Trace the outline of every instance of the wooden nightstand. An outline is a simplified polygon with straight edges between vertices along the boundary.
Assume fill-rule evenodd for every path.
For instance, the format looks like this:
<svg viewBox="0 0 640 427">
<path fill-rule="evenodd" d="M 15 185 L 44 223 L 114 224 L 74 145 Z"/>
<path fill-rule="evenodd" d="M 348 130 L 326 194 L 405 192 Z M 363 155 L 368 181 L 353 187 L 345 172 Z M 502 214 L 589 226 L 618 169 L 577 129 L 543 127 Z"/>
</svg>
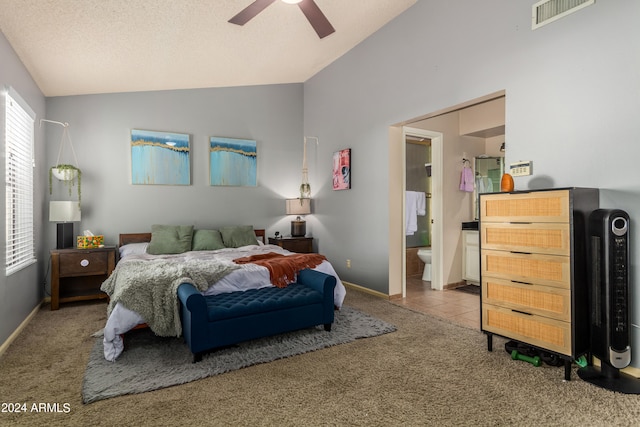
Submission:
<svg viewBox="0 0 640 427">
<path fill-rule="evenodd" d="M 116 260 L 116 246 L 106 246 L 101 248 L 79 249 L 74 248 L 64 249 L 55 249 L 50 251 L 51 257 L 51 310 L 57 310 L 60 303 L 107 298 L 107 295 L 100 290 L 101 283 L 107 279 L 114 269 Z"/>
<path fill-rule="evenodd" d="M 313 237 L 290 237 L 274 238 L 270 237 L 267 243 L 279 246 L 286 250 L 293 252 L 302 253 L 313 253 Z"/>
</svg>

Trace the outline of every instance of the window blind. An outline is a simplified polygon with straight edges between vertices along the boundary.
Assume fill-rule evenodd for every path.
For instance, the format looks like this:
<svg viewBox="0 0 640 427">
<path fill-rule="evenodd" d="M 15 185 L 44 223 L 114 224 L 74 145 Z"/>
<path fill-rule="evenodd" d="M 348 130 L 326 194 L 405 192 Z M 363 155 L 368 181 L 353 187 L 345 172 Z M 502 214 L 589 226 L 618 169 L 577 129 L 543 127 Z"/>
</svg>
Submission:
<svg viewBox="0 0 640 427">
<path fill-rule="evenodd" d="M 34 237 L 33 195 L 33 177 L 34 159 L 33 155 L 34 125 L 35 114 L 16 94 L 9 90 L 6 96 L 5 105 L 5 153 L 6 241 L 6 275 L 10 275 L 35 262 Z"/>
</svg>

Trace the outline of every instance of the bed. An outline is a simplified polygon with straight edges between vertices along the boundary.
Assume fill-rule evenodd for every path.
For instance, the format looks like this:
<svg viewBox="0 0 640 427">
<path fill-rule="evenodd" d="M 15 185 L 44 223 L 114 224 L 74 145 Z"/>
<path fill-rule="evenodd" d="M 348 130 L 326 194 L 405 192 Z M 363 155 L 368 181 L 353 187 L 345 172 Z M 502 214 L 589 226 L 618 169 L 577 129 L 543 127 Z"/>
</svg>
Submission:
<svg viewBox="0 0 640 427">
<path fill-rule="evenodd" d="M 104 357 L 110 361 L 115 361 L 124 349 L 123 334 L 142 325 L 148 325 L 159 336 L 181 336 L 181 331 L 175 290 L 179 284 L 174 278 L 183 274 L 183 269 L 192 267 L 197 270 L 196 279 L 192 279 L 192 275 L 186 274 L 187 282 L 200 281 L 197 286 L 204 296 L 231 292 L 272 287 L 269 270 L 264 266 L 253 263 L 235 264 L 233 260 L 241 258 L 245 260 L 277 254 L 291 258 L 300 256 L 275 245 L 265 244 L 265 230 L 250 228 L 253 239 L 250 244 L 242 245 L 248 241 L 237 240 L 233 246 L 216 249 L 216 245 L 196 245 L 196 238 L 202 233 L 198 230 L 193 230 L 193 239 L 188 250 L 178 253 L 149 254 L 153 235 L 153 226 L 152 233 L 137 233 L 119 234 L 119 249 L 120 259 L 111 277 L 104 282 L 102 288 L 110 297 L 107 321 L 104 330 Z M 136 282 L 152 281 L 156 283 L 149 287 L 155 292 L 164 288 L 165 295 L 152 296 L 150 302 L 129 301 L 121 298 L 121 294 L 138 292 L 145 294 L 147 289 L 120 291 L 119 283 L 127 280 Z M 332 265 L 327 260 L 323 260 L 312 269 L 334 276 L 337 282 L 334 293 L 334 305 L 338 310 L 342 305 L 346 292 Z M 163 274 L 155 277 L 153 268 L 159 268 L 171 275 L 174 269 L 179 272 L 170 280 L 165 278 Z M 167 322 L 158 322 L 158 313 L 172 311 L 166 314 Z M 227 270 L 219 273 L 219 265 L 227 266 Z M 161 299 L 162 308 L 157 305 Z M 168 321 L 171 325 L 165 328 Z M 203 276 L 208 280 L 201 280 Z"/>
</svg>

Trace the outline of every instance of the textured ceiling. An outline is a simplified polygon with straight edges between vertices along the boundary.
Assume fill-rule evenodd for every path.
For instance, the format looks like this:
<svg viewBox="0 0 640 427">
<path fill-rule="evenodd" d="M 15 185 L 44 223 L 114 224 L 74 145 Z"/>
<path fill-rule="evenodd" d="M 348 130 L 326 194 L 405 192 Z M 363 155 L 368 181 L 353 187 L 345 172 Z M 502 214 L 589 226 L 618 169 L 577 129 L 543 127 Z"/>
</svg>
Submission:
<svg viewBox="0 0 640 427">
<path fill-rule="evenodd" d="M 0 0 L 0 28 L 45 95 L 49 96 L 267 84 L 304 82 L 414 4 L 418 0 L 316 0 L 317 4 L 337 31 L 321 40 L 298 7 L 277 0 L 243 27 L 226 22 L 254 0 Z"/>
</svg>

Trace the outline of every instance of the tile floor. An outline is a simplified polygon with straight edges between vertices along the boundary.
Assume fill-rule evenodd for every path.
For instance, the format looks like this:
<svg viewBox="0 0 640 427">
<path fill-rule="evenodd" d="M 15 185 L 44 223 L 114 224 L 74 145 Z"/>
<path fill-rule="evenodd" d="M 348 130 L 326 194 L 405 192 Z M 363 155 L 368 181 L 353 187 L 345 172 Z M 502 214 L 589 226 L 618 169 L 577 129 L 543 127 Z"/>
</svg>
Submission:
<svg viewBox="0 0 640 427">
<path fill-rule="evenodd" d="M 432 290 L 429 282 L 422 281 L 420 276 L 407 278 L 407 297 L 400 300 L 393 300 L 394 303 L 428 314 L 447 319 L 459 324 L 480 330 L 480 296 L 464 292 L 452 290 L 444 290 L 442 291 Z"/>
</svg>

